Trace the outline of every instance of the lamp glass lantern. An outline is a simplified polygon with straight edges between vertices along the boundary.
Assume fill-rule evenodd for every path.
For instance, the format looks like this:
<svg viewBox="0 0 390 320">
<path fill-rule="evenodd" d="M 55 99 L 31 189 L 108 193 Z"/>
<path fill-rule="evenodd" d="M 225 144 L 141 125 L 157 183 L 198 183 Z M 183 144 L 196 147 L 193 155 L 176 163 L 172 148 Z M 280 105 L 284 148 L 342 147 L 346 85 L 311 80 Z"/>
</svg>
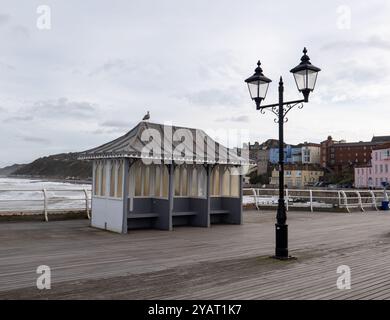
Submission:
<svg viewBox="0 0 390 320">
<path fill-rule="evenodd" d="M 301 63 L 294 68 L 289 71 L 293 73 L 296 84 L 299 91 L 303 93 L 306 102 L 308 98 L 310 92 L 314 90 L 318 74 L 321 69 L 311 64 L 309 56 L 307 56 L 307 50 L 305 47 L 303 51 L 304 54 L 301 59 Z"/>
<path fill-rule="evenodd" d="M 260 105 L 261 101 L 265 99 L 268 90 L 269 84 L 269 83 L 273 81 L 264 76 L 263 71 L 260 66 L 261 65 L 260 61 L 258 61 L 257 66 L 253 75 L 244 81 L 247 83 L 249 91 L 251 97 L 256 103 L 257 108 L 260 108 Z"/>
</svg>

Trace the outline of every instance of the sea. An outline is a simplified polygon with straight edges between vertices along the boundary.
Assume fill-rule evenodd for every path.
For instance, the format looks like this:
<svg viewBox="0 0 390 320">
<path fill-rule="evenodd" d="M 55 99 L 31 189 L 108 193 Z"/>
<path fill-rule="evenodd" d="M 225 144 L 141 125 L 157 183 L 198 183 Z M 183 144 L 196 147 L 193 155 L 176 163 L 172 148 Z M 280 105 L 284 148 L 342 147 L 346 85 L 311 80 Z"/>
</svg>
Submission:
<svg viewBox="0 0 390 320">
<path fill-rule="evenodd" d="M 85 194 L 84 190 L 87 190 L 89 208 L 91 204 L 91 184 L 54 181 L 39 179 L 16 178 L 0 177 L 0 214 L 10 214 L 26 212 L 34 212 L 41 213 L 44 209 L 44 203 L 45 199 L 43 190 L 46 190 L 47 208 L 50 211 L 57 211 L 83 209 L 86 207 Z M 254 198 L 251 196 L 243 196 L 243 204 L 247 204 L 254 203 Z M 271 197 L 268 199 L 263 199 L 264 202 L 275 204 L 277 203 L 277 197 Z"/>
<path fill-rule="evenodd" d="M 46 193 L 47 205 L 48 209 L 53 211 L 65 209 L 84 209 L 86 205 L 84 190 L 87 190 L 88 199 L 90 199 L 91 184 L 83 184 L 57 181 L 51 181 L 40 179 L 10 178 L 4 178 L 0 177 L 0 213 L 11 212 L 34 211 L 42 211 L 44 207 L 44 189 Z M 90 201 L 88 204 L 90 207 Z"/>
</svg>

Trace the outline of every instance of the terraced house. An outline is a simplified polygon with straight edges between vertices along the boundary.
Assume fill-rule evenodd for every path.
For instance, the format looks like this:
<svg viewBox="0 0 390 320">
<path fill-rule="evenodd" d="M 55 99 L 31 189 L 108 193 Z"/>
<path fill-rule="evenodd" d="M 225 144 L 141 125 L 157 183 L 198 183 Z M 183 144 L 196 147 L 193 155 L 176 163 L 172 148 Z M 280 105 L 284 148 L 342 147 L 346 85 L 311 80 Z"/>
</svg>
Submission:
<svg viewBox="0 0 390 320">
<path fill-rule="evenodd" d="M 379 188 L 383 186 L 383 183 L 390 183 L 390 143 L 387 143 L 373 148 L 371 155 L 371 165 L 363 166 L 359 166 L 355 167 L 354 174 L 355 187 L 362 188 Z"/>
<path fill-rule="evenodd" d="M 311 186 L 320 181 L 320 179 L 324 173 L 322 169 L 319 165 L 307 164 L 286 164 L 285 167 L 284 183 L 287 187 L 292 188 L 299 188 L 307 186 Z M 279 184 L 279 171 L 275 168 L 272 173 L 270 184 L 276 186 Z"/>
</svg>

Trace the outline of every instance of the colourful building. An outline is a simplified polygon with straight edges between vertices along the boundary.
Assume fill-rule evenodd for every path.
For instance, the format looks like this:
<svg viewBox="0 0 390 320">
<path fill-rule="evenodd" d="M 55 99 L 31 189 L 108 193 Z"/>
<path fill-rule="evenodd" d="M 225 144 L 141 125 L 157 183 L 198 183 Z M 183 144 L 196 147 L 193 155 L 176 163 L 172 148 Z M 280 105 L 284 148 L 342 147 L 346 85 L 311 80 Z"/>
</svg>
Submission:
<svg viewBox="0 0 390 320">
<path fill-rule="evenodd" d="M 389 183 L 390 181 L 390 143 L 387 143 L 380 146 L 374 147 L 371 154 L 371 165 L 365 166 L 356 166 L 354 170 L 354 179 L 356 188 L 367 188 L 371 187 L 378 188 L 382 187 L 382 182 Z"/>
<path fill-rule="evenodd" d="M 301 162 L 304 164 L 320 164 L 320 144 L 311 143 L 305 142 L 304 144 L 300 145 L 301 147 L 301 151 L 302 157 Z"/>
<path fill-rule="evenodd" d="M 285 164 L 284 184 L 290 188 L 295 187 L 299 188 L 315 184 L 315 183 L 319 182 L 324 173 L 322 169 L 319 165 L 305 164 Z M 279 172 L 277 169 L 273 169 L 270 184 L 278 187 L 279 181 Z"/>
<path fill-rule="evenodd" d="M 288 145 L 284 147 L 284 162 L 287 163 L 300 163 L 302 158 L 302 152 L 301 147 L 300 147 Z M 279 148 L 271 148 L 269 151 L 269 159 L 270 163 L 275 164 L 279 163 Z"/>
<path fill-rule="evenodd" d="M 320 164 L 320 145 L 318 144 L 305 142 L 296 146 L 288 145 L 284 147 L 284 163 L 297 164 L 304 163 L 311 164 Z M 271 148 L 269 152 L 269 159 L 270 163 L 275 164 L 279 163 L 279 148 Z"/>
<path fill-rule="evenodd" d="M 371 162 L 371 155 L 373 150 L 377 147 L 381 147 L 386 143 L 390 143 L 390 136 L 374 136 L 371 141 L 367 142 L 360 141 L 358 142 L 351 142 L 347 143 L 345 140 L 337 141 L 333 140 L 330 135 L 327 140 L 321 142 L 321 165 L 338 173 L 342 173 L 349 168 L 360 167 L 368 167 Z"/>
</svg>

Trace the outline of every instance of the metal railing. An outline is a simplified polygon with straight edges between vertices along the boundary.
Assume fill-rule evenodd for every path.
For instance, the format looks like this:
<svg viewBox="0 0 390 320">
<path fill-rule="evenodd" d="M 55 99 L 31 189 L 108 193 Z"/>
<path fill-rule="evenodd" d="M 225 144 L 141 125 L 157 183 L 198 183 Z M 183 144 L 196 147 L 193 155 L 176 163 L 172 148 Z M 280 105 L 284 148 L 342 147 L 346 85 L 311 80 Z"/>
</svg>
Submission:
<svg viewBox="0 0 390 320">
<path fill-rule="evenodd" d="M 309 189 L 285 189 L 285 199 L 287 211 L 289 207 L 304 208 L 309 208 L 312 213 L 315 208 L 329 208 L 339 208 L 346 209 L 348 213 L 353 208 L 357 208 L 364 212 L 366 208 L 377 210 L 381 206 L 384 199 L 384 190 L 331 190 Z M 244 188 L 243 191 L 244 199 L 244 203 L 253 203 L 259 211 L 261 207 L 270 206 L 277 206 L 279 189 L 255 188 Z M 390 196 L 389 190 L 386 195 Z"/>
<path fill-rule="evenodd" d="M 47 189 L 0 189 L 0 214 L 31 213 L 43 213 L 45 221 L 49 221 L 48 214 L 51 213 L 85 211 L 88 218 L 90 220 L 91 202 L 91 188 L 67 189 L 53 188 Z"/>
</svg>

